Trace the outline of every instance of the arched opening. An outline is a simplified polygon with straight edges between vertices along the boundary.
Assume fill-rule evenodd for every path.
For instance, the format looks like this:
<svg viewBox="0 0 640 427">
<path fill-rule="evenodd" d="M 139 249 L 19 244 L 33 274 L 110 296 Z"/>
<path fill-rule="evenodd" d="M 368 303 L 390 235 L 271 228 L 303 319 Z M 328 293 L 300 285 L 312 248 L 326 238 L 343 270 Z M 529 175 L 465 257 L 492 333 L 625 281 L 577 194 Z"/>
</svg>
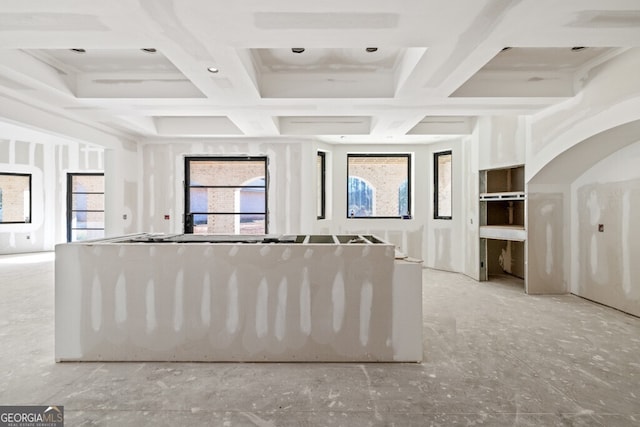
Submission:
<svg viewBox="0 0 640 427">
<path fill-rule="evenodd" d="M 545 165 L 528 180 L 527 208 L 528 226 L 527 286 L 530 293 L 572 293 L 635 315 L 640 314 L 638 278 L 640 270 L 634 262 L 640 252 L 636 243 L 640 237 L 640 227 L 635 219 L 640 211 L 640 173 L 637 168 L 640 151 L 640 119 L 602 131 L 574 144 Z"/>
<path fill-rule="evenodd" d="M 234 234 L 265 234 L 265 210 L 266 202 L 265 198 L 266 194 L 265 191 L 266 185 L 264 176 L 252 178 L 242 183 L 243 188 L 237 189 L 234 194 L 236 212 L 241 213 L 235 216 L 234 229 Z"/>
<path fill-rule="evenodd" d="M 364 179 L 357 176 L 350 176 L 348 180 L 348 217 L 366 217 L 375 216 L 375 188 L 368 182 Z"/>
</svg>

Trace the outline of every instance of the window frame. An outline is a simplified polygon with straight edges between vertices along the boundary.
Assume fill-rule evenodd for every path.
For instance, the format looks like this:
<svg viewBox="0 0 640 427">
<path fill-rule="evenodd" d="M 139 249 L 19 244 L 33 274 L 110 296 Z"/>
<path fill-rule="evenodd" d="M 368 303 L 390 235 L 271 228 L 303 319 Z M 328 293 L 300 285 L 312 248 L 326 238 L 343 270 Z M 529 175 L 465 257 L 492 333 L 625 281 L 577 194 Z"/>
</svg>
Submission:
<svg viewBox="0 0 640 427">
<path fill-rule="evenodd" d="M 28 217 L 23 221 L 4 221 L 0 220 L 0 224 L 6 225 L 11 224 L 31 224 L 33 220 L 33 188 L 32 190 L 33 182 L 33 177 L 31 173 L 5 172 L 0 172 L 0 175 L 11 176 L 17 176 L 28 177 L 29 183 L 29 208 Z M 4 194 L 2 194 L 3 199 L 1 202 L 3 207 L 5 205 Z"/>
<path fill-rule="evenodd" d="M 104 172 L 67 172 L 67 193 L 66 214 L 67 242 L 72 242 L 72 236 L 73 230 L 101 230 L 106 231 L 104 222 L 102 228 L 72 228 L 71 224 L 73 216 L 73 212 L 101 212 L 105 213 L 105 210 L 73 210 L 73 194 L 102 194 L 104 199 L 105 191 L 101 192 L 73 192 L 73 178 L 77 176 L 101 176 L 104 178 Z M 103 204 L 104 207 L 106 204 Z"/>
<path fill-rule="evenodd" d="M 433 180 L 434 186 L 433 191 L 434 197 L 433 214 L 433 218 L 437 220 L 452 220 L 453 206 L 453 159 L 452 150 L 448 150 L 444 151 L 433 153 Z M 444 156 L 451 156 L 451 174 L 450 178 L 451 186 L 451 215 L 439 215 L 439 159 Z"/>
<path fill-rule="evenodd" d="M 412 153 L 347 153 L 347 159 L 346 206 L 346 219 L 401 219 L 412 218 L 411 214 L 412 210 Z M 407 159 L 407 215 L 387 216 L 350 216 L 349 209 L 349 182 L 350 174 L 349 170 L 350 158 L 376 158 L 392 157 L 401 157 Z"/>
<path fill-rule="evenodd" d="M 320 193 L 321 191 L 320 200 L 320 215 L 317 215 L 317 219 L 326 219 L 326 152 L 322 151 L 318 151 L 317 156 L 316 163 L 319 157 L 321 164 L 320 185 Z"/>
<path fill-rule="evenodd" d="M 183 185 L 184 189 L 184 200 L 183 229 L 185 234 L 193 234 L 194 225 L 193 220 L 194 214 L 215 215 L 232 215 L 255 214 L 262 214 L 265 218 L 265 223 L 264 234 L 269 234 L 269 206 L 268 201 L 269 177 L 268 173 L 269 159 L 267 155 L 259 156 L 250 155 L 248 156 L 185 156 L 185 173 Z M 191 162 L 196 162 L 200 161 L 233 161 L 237 162 L 248 161 L 264 161 L 264 177 L 265 183 L 264 187 L 265 205 L 264 212 L 190 212 L 190 188 L 231 188 L 235 189 L 250 188 L 262 188 L 262 186 L 258 187 L 254 186 L 244 186 L 232 185 L 228 186 L 214 185 L 191 185 L 190 180 L 190 168 Z"/>
</svg>

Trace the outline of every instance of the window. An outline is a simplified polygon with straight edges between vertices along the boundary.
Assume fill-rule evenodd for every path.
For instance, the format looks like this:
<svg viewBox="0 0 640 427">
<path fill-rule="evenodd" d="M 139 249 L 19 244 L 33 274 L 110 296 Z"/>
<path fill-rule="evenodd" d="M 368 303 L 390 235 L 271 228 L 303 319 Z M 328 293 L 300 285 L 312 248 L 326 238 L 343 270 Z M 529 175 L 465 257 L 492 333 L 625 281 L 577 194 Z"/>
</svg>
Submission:
<svg viewBox="0 0 640 427">
<path fill-rule="evenodd" d="M 101 238 L 105 237 L 104 190 L 104 174 L 100 173 L 69 173 L 67 176 L 67 241 L 70 242 Z"/>
<path fill-rule="evenodd" d="M 0 173 L 0 223 L 31 223 L 31 174 L 6 173 Z"/>
<path fill-rule="evenodd" d="M 316 169 L 317 173 L 317 219 L 325 219 L 326 215 L 326 153 L 318 150 L 317 157 L 317 165 Z"/>
<path fill-rule="evenodd" d="M 409 216 L 411 207 L 410 160 L 410 154 L 348 154 L 347 173 L 348 177 L 347 188 L 347 217 L 352 218 L 399 218 Z"/>
<path fill-rule="evenodd" d="M 259 235 L 268 233 L 267 211 L 267 179 L 267 157 L 185 157 L 185 233 L 204 234 L 248 234 Z"/>
<path fill-rule="evenodd" d="M 434 154 L 434 219 L 452 219 L 452 151 L 447 151 Z"/>
</svg>

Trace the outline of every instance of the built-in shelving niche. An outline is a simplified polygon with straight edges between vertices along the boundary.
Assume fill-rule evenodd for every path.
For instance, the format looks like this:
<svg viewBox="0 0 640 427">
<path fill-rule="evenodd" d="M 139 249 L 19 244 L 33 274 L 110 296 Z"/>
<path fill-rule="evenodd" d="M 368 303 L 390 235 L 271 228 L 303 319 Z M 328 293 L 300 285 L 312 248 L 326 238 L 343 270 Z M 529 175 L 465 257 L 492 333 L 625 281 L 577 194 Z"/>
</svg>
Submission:
<svg viewBox="0 0 640 427">
<path fill-rule="evenodd" d="M 490 276 L 508 275 L 513 278 L 521 279 L 524 288 L 526 247 L 525 211 L 526 195 L 524 189 L 524 166 L 515 166 L 506 168 L 494 169 L 480 171 L 480 280 L 488 280 Z"/>
</svg>

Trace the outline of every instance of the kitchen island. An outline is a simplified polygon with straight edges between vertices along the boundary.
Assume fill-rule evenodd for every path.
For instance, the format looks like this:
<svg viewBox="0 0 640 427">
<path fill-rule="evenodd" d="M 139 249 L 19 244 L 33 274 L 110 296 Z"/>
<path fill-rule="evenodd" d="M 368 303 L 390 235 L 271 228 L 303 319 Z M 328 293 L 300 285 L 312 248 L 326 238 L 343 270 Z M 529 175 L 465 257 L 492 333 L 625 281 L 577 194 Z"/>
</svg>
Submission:
<svg viewBox="0 0 640 427">
<path fill-rule="evenodd" d="M 345 235 L 245 236 L 136 234 L 122 237 L 56 245 L 55 269 L 55 359 L 59 361 L 351 361 L 422 361 L 422 264 L 396 259 L 394 246 L 373 236 Z"/>
</svg>

